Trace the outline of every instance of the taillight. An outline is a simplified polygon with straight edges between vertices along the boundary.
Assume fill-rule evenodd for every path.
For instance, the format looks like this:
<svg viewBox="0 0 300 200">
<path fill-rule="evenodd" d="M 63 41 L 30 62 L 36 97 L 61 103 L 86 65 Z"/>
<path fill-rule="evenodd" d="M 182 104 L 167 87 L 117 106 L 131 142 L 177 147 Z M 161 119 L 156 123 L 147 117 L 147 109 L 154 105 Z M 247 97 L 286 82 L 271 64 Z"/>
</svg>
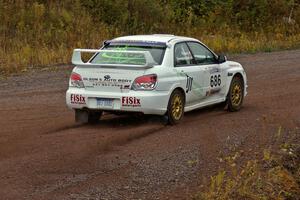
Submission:
<svg viewBox="0 0 300 200">
<path fill-rule="evenodd" d="M 70 84 L 75 87 L 81 88 L 85 87 L 84 86 L 82 79 L 80 75 L 74 72 L 73 71 L 70 77 Z"/>
<path fill-rule="evenodd" d="M 137 90 L 151 90 L 155 89 L 157 81 L 157 76 L 156 74 L 152 74 L 150 75 L 146 75 L 136 78 L 132 86 L 132 89 Z"/>
</svg>

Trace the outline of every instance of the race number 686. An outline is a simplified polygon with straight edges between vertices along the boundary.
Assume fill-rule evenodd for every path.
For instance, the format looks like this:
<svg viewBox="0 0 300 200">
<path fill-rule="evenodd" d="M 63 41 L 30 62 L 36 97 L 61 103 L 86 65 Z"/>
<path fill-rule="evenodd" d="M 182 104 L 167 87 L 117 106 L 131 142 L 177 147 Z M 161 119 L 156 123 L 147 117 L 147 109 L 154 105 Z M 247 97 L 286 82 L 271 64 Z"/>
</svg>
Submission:
<svg viewBox="0 0 300 200">
<path fill-rule="evenodd" d="M 210 86 L 212 87 L 216 87 L 221 85 L 221 75 L 219 74 L 215 74 L 217 75 L 211 75 L 210 80 Z"/>
</svg>

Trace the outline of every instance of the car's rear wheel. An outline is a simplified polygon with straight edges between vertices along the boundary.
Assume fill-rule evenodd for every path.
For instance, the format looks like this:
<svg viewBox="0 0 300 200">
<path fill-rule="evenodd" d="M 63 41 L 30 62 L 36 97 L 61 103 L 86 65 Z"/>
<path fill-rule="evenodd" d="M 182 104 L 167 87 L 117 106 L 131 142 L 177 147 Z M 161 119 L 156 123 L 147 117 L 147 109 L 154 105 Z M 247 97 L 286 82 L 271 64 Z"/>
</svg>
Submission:
<svg viewBox="0 0 300 200">
<path fill-rule="evenodd" d="M 98 111 L 82 110 L 75 110 L 75 121 L 81 123 L 87 123 L 94 124 L 98 122 L 99 122 L 99 121 L 101 117 L 103 112 L 102 111 Z"/>
<path fill-rule="evenodd" d="M 167 112 L 168 122 L 170 125 L 174 125 L 178 123 L 182 118 L 184 114 L 184 110 L 185 100 L 184 95 L 180 90 L 176 90 L 172 92 L 172 93 L 169 100 Z"/>
<path fill-rule="evenodd" d="M 239 76 L 235 76 L 232 80 L 227 98 L 228 110 L 232 112 L 240 110 L 242 106 L 244 95 L 244 86 L 242 78 Z"/>
</svg>

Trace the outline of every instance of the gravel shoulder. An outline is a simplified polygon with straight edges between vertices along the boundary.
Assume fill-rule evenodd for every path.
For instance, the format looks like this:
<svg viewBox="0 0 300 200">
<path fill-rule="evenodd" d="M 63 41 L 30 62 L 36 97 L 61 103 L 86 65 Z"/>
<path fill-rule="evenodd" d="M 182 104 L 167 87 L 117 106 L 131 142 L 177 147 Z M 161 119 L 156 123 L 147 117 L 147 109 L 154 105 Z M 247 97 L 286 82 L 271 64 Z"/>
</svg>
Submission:
<svg viewBox="0 0 300 200">
<path fill-rule="evenodd" d="M 300 50 L 265 53 L 246 55 L 235 55 L 231 59 L 239 62 L 244 66 L 248 76 L 249 93 L 245 101 L 243 109 L 239 112 L 229 113 L 216 106 L 198 110 L 186 113 L 183 121 L 177 126 L 164 126 L 158 118 L 151 116 L 121 116 L 105 115 L 102 121 L 95 125 L 78 125 L 74 123 L 73 112 L 65 107 L 65 94 L 71 67 L 63 67 L 48 71 L 29 72 L 25 74 L 10 77 L 0 82 L 0 196 L 4 199 L 169 199 L 189 199 L 190 195 L 194 194 L 201 185 L 207 184 L 209 177 L 215 173 L 221 165 L 218 159 L 220 155 L 225 155 L 235 148 L 243 149 L 247 158 L 255 157 L 254 152 L 268 144 L 270 138 L 280 126 L 287 129 L 296 127 L 300 127 Z"/>
</svg>

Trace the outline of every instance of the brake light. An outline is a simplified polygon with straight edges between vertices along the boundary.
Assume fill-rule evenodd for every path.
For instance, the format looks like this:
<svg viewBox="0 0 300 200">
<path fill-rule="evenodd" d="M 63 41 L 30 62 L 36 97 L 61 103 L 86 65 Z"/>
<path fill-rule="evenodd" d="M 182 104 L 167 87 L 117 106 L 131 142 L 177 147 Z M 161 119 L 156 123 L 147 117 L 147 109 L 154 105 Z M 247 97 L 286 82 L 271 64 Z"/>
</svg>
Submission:
<svg viewBox="0 0 300 200">
<path fill-rule="evenodd" d="M 70 77 L 70 84 L 75 87 L 81 88 L 85 87 L 84 86 L 82 79 L 80 75 L 74 72 L 73 71 Z"/>
<path fill-rule="evenodd" d="M 151 90 L 155 89 L 157 81 L 157 76 L 156 74 L 152 74 L 150 75 L 146 75 L 136 78 L 132 86 L 132 89 L 137 90 Z"/>
</svg>

